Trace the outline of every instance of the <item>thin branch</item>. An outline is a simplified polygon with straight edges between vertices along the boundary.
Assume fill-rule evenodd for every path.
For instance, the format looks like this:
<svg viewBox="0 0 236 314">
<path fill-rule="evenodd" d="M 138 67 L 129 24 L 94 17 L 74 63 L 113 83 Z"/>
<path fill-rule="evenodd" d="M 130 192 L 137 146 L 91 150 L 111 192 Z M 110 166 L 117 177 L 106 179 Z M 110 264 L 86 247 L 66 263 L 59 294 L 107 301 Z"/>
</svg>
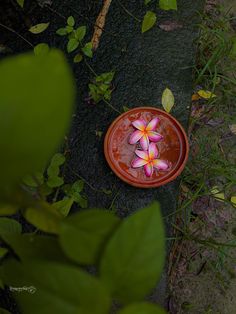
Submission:
<svg viewBox="0 0 236 314">
<path fill-rule="evenodd" d="M 1 23 L 0 22 L 0 26 L 9 31 L 15 34 L 23 40 L 29 45 L 33 48 L 34 47 L 32 43 L 30 42 L 20 34 L 11 28 Z"/>
<path fill-rule="evenodd" d="M 95 50 L 98 48 L 101 36 L 105 25 L 106 17 L 110 7 L 112 0 L 104 0 L 104 3 L 102 9 L 99 14 L 96 20 L 96 23 L 95 23 L 93 36 L 91 40 L 92 44 L 93 50 Z"/>
</svg>

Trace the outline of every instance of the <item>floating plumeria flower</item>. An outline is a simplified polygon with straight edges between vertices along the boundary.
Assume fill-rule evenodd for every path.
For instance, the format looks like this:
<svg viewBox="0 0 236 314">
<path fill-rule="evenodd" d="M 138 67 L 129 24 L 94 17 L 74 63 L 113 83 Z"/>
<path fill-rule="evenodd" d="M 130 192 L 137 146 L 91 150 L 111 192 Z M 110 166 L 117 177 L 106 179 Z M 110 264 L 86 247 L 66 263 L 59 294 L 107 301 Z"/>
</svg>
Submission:
<svg viewBox="0 0 236 314">
<path fill-rule="evenodd" d="M 169 165 L 166 161 L 159 159 L 157 159 L 158 155 L 158 151 L 157 147 L 155 143 L 151 143 L 149 146 L 148 151 L 136 150 L 135 153 L 138 157 L 139 158 L 134 159 L 132 163 L 132 167 L 134 168 L 138 168 L 144 166 L 144 170 L 147 177 L 151 177 L 155 168 L 160 171 L 165 171 L 169 169 Z"/>
<path fill-rule="evenodd" d="M 142 119 L 132 122 L 132 124 L 137 130 L 133 132 L 133 133 L 130 137 L 129 143 L 132 144 L 136 144 L 140 139 L 140 144 L 143 150 L 148 150 L 150 140 L 152 142 L 157 142 L 163 139 L 163 136 L 156 132 L 155 132 L 157 125 L 160 119 L 156 117 L 151 120 L 148 124 L 143 120 Z"/>
</svg>

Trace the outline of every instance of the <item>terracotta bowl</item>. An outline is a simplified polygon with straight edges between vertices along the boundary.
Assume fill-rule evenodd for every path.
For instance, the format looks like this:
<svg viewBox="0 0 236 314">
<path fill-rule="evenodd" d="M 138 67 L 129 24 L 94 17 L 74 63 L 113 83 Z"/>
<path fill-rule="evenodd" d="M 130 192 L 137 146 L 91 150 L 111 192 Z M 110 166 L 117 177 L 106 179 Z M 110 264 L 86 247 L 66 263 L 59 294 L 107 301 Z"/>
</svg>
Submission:
<svg viewBox="0 0 236 314">
<path fill-rule="evenodd" d="M 185 131 L 178 121 L 169 114 L 159 109 L 151 107 L 139 107 L 130 110 L 120 115 L 110 126 L 106 134 L 104 144 L 104 150 L 106 159 L 113 172 L 123 181 L 133 186 L 143 188 L 152 188 L 161 186 L 173 180 L 180 175 L 183 170 L 188 158 L 189 148 L 187 137 Z M 163 140 L 157 143 L 159 154 L 158 158 L 168 161 L 171 165 L 169 170 L 165 171 L 161 171 L 155 170 L 151 177 L 146 176 L 143 168 L 132 168 L 131 163 L 135 156 L 135 151 L 138 147 L 138 144 L 134 145 L 129 144 L 129 140 L 130 136 L 135 129 L 132 125 L 132 122 L 140 118 L 148 122 L 155 117 L 158 117 L 160 120 L 156 129 L 157 132 L 164 136 Z"/>
</svg>

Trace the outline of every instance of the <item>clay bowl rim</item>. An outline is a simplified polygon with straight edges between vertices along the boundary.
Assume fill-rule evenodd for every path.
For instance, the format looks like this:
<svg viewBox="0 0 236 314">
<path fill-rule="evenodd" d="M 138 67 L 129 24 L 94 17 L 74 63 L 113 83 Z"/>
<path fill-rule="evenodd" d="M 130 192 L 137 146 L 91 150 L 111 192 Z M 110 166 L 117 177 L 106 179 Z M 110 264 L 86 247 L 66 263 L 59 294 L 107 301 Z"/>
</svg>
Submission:
<svg viewBox="0 0 236 314">
<path fill-rule="evenodd" d="M 182 172 L 187 162 L 189 155 L 189 144 L 187 135 L 184 129 L 180 123 L 170 114 L 165 111 L 158 108 L 152 107 L 135 107 L 119 115 L 110 125 L 106 133 L 104 141 L 104 152 L 106 160 L 111 169 L 116 175 L 118 177 L 124 182 L 132 186 L 140 188 L 154 188 L 162 186 L 176 179 Z M 146 110 L 153 110 L 166 116 L 175 124 L 176 124 L 183 138 L 183 142 L 185 146 L 185 154 L 183 154 L 184 158 L 181 164 L 171 176 L 167 178 L 162 181 L 161 180 L 151 185 L 149 184 L 133 182 L 122 175 L 114 165 L 110 157 L 108 145 L 109 141 L 109 138 L 113 128 L 117 123 L 121 119 L 129 114 L 139 110 L 141 111 Z"/>
</svg>

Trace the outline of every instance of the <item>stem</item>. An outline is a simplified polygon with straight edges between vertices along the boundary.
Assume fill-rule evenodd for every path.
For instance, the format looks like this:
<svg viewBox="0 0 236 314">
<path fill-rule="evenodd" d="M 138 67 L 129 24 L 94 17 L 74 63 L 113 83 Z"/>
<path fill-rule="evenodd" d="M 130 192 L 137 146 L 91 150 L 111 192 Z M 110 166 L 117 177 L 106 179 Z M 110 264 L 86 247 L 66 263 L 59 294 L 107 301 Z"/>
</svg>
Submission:
<svg viewBox="0 0 236 314">
<path fill-rule="evenodd" d="M 98 75 L 94 70 L 89 64 L 86 59 L 85 57 L 84 60 L 84 61 L 86 65 L 93 74 L 97 77 Z"/>
<path fill-rule="evenodd" d="M 0 26 L 11 32 L 15 34 L 23 40 L 29 45 L 33 48 L 34 47 L 32 43 L 31 43 L 25 38 L 20 34 L 14 30 L 7 26 L 1 23 L 0 22 Z"/>
<path fill-rule="evenodd" d="M 128 10 L 126 8 L 119 0 L 118 1 L 119 4 L 127 14 L 135 19 L 137 22 L 141 23 L 141 20 L 139 19 L 135 16 Z"/>
<path fill-rule="evenodd" d="M 110 103 L 103 98 L 103 101 L 113 110 L 120 114 L 122 113 L 118 110 Z"/>
<path fill-rule="evenodd" d="M 114 197 L 109 208 L 109 210 L 111 210 L 113 206 L 115 201 L 120 193 L 120 191 L 118 191 Z"/>
<path fill-rule="evenodd" d="M 103 190 L 99 190 L 94 187 L 84 178 L 76 172 L 70 167 L 68 167 L 73 174 L 77 177 L 85 182 L 85 184 L 89 186 L 93 191 L 101 193 L 105 193 L 104 192 Z"/>
<path fill-rule="evenodd" d="M 169 217 L 174 215 L 180 212 L 188 206 L 198 197 L 200 192 L 202 189 L 204 185 L 204 181 L 199 188 L 194 194 L 190 200 L 189 200 L 178 209 L 172 213 L 166 216 L 163 217 L 165 218 L 169 218 Z M 202 196 L 204 195 L 206 194 L 202 194 Z"/>
</svg>

